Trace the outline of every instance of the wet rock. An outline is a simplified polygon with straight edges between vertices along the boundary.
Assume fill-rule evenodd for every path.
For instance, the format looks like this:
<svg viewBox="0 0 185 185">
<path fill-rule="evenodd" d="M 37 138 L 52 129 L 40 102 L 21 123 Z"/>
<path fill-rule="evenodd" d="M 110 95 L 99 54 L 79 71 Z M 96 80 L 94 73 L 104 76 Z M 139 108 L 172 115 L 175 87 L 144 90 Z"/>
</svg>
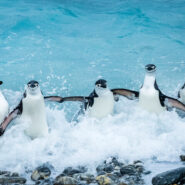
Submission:
<svg viewBox="0 0 185 185">
<path fill-rule="evenodd" d="M 120 170 L 121 168 L 118 166 L 117 165 L 114 169 L 113 174 L 117 176 L 117 177 L 121 177 L 122 176 Z"/>
<path fill-rule="evenodd" d="M 132 163 L 135 165 L 143 165 L 143 162 L 139 160 L 137 160 Z"/>
<path fill-rule="evenodd" d="M 42 166 L 41 166 L 35 169 L 32 174 L 31 177 L 32 180 L 35 181 L 47 179 L 51 174 L 51 170 L 47 167 L 44 165 Z"/>
<path fill-rule="evenodd" d="M 119 182 L 119 180 L 118 176 L 112 173 L 108 173 L 107 172 L 106 177 L 109 177 L 112 181 L 113 183 L 114 181 L 114 184 Z"/>
<path fill-rule="evenodd" d="M 136 175 L 137 171 L 136 173 L 136 168 L 132 165 L 126 165 L 128 166 L 124 166 L 120 169 L 121 175 Z"/>
<path fill-rule="evenodd" d="M 151 171 L 144 171 L 143 174 L 146 175 L 151 174 Z"/>
<path fill-rule="evenodd" d="M 180 167 L 182 168 L 179 168 L 168 171 L 161 173 L 152 178 L 152 184 L 155 185 L 166 185 L 177 184 L 181 184 L 185 183 L 185 167 Z"/>
<path fill-rule="evenodd" d="M 0 184 L 16 184 L 16 183 L 20 184 L 24 184 L 26 183 L 26 179 L 22 177 L 20 177 L 18 173 L 13 173 L 6 171 L 1 171 L 0 174 Z"/>
<path fill-rule="evenodd" d="M 124 165 L 124 163 L 117 161 L 119 160 L 115 157 L 109 157 L 108 159 L 104 161 L 104 164 L 109 164 L 115 166 L 113 167 L 118 166 L 120 167 Z"/>
<path fill-rule="evenodd" d="M 91 184 L 89 183 L 95 182 L 95 178 L 94 175 L 86 173 L 84 174 L 85 173 L 81 173 L 79 174 L 74 174 L 73 176 L 77 181 L 81 181 L 86 183 L 87 184 Z"/>
<path fill-rule="evenodd" d="M 48 178 L 50 179 L 40 180 L 36 181 L 35 185 L 53 185 L 54 180 L 52 179 L 54 178 Z"/>
<path fill-rule="evenodd" d="M 101 164 L 103 165 L 99 165 L 96 169 L 96 170 L 98 174 L 99 175 L 104 173 L 102 172 L 110 173 L 114 170 L 114 166 L 111 164 Z"/>
<path fill-rule="evenodd" d="M 185 155 L 180 155 L 180 157 L 181 161 L 185 161 Z"/>
<path fill-rule="evenodd" d="M 54 185 L 77 185 L 78 183 L 79 182 L 75 179 L 71 177 L 65 176 L 64 177 L 62 173 L 62 177 L 61 175 L 57 176 L 55 180 Z"/>
<path fill-rule="evenodd" d="M 111 185 L 112 184 L 112 180 L 110 178 L 105 175 L 99 175 L 101 176 L 97 176 L 96 179 L 97 183 L 100 185 Z"/>
<path fill-rule="evenodd" d="M 119 167 L 123 166 L 123 163 L 121 163 L 116 159 L 118 158 L 112 157 L 108 158 L 108 159 L 104 161 L 104 163 L 97 166 L 96 170 L 98 175 L 103 175 L 107 173 L 110 173 L 114 171 L 115 167 Z"/>
<path fill-rule="evenodd" d="M 67 176 L 71 176 L 78 173 L 85 173 L 87 170 L 87 168 L 82 166 L 80 166 L 76 168 L 69 167 L 65 169 L 64 168 L 63 174 L 65 174 Z"/>
</svg>

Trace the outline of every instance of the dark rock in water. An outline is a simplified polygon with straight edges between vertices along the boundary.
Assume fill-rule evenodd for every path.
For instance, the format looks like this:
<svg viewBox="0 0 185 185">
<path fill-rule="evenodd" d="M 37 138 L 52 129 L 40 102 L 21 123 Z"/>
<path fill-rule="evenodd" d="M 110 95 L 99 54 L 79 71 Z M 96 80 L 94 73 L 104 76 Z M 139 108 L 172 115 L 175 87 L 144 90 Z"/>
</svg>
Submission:
<svg viewBox="0 0 185 185">
<path fill-rule="evenodd" d="M 34 170 L 31 176 L 31 179 L 34 181 L 43 180 L 48 178 L 51 174 L 51 172 L 49 168 L 44 165 L 42 166 L 41 166 L 37 168 L 35 169 L 37 170 Z"/>
<path fill-rule="evenodd" d="M 115 166 L 114 171 L 112 173 L 118 177 L 121 177 L 122 175 L 120 171 L 121 168 L 119 166 Z"/>
<path fill-rule="evenodd" d="M 35 185 L 53 185 L 54 181 L 53 178 L 48 178 L 50 179 L 40 180 L 36 181 Z"/>
<path fill-rule="evenodd" d="M 105 172 L 109 173 L 113 171 L 114 170 L 114 166 L 111 164 L 101 164 L 103 165 L 99 165 L 96 169 L 97 173 L 100 174 L 104 174 L 101 172 Z"/>
<path fill-rule="evenodd" d="M 142 165 L 143 165 L 143 162 L 139 160 L 137 160 L 132 163 L 135 165 L 139 165 L 137 164 Z"/>
<path fill-rule="evenodd" d="M 82 166 L 80 166 L 76 168 L 69 167 L 65 169 L 64 168 L 63 174 L 68 175 L 66 176 L 71 176 L 78 173 L 85 173 L 87 170 L 87 168 Z"/>
<path fill-rule="evenodd" d="M 168 185 L 177 184 L 181 184 L 185 183 L 185 167 L 180 167 L 182 168 L 179 168 L 168 171 L 161 173 L 152 178 L 152 184 L 155 185 Z"/>
<path fill-rule="evenodd" d="M 120 170 L 121 174 L 124 175 L 135 175 L 137 173 L 135 168 L 133 167 L 135 166 L 129 165 L 125 166 L 123 166 Z"/>
<path fill-rule="evenodd" d="M 91 184 L 89 183 L 95 182 L 95 178 L 94 175 L 86 173 L 81 173 L 79 174 L 74 174 L 73 176 L 77 181 L 81 181 L 86 183 L 87 184 Z"/>
<path fill-rule="evenodd" d="M 126 185 L 142 185 L 144 184 L 144 180 L 142 178 L 142 174 L 144 174 L 145 170 L 142 161 L 135 161 L 133 164 L 125 165 L 116 158 L 112 157 L 104 161 L 104 163 L 97 166 L 96 170 L 98 175 L 96 179 L 98 183 L 104 185 L 104 184 L 119 185 L 123 184 Z"/>
<path fill-rule="evenodd" d="M 21 177 L 0 177 L 0 184 L 11 184 L 9 183 L 16 184 L 14 183 L 25 184 L 26 183 L 26 179 Z"/>
<path fill-rule="evenodd" d="M 180 155 L 180 157 L 181 161 L 185 161 L 185 155 Z"/>
<path fill-rule="evenodd" d="M 26 179 L 22 177 L 20 177 L 18 173 L 13 173 L 6 171 L 0 171 L 0 184 L 16 184 L 16 183 L 20 184 L 24 184 L 26 183 Z"/>
<path fill-rule="evenodd" d="M 97 166 L 96 170 L 99 176 L 100 175 L 104 175 L 106 173 L 110 173 L 114 171 L 115 167 L 120 167 L 124 165 L 123 163 L 119 162 L 117 158 L 113 157 L 108 158 L 107 160 L 105 160 L 103 164 Z"/>
<path fill-rule="evenodd" d="M 57 176 L 55 180 L 54 185 L 77 185 L 78 183 L 79 182 L 75 179 L 71 177 L 65 176 L 61 175 L 63 176 L 58 175 L 60 176 Z"/>
<path fill-rule="evenodd" d="M 104 161 L 104 164 L 110 164 L 114 166 L 120 166 L 120 167 L 124 165 L 124 163 L 119 162 L 117 158 L 115 157 L 111 157 Z"/>
</svg>

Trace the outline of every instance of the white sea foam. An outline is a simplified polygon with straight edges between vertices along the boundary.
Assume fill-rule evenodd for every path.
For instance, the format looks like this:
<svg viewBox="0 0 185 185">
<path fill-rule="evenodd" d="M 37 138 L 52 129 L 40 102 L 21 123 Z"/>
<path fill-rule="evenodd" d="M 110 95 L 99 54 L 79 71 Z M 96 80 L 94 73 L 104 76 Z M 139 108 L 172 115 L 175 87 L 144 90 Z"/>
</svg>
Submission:
<svg viewBox="0 0 185 185">
<path fill-rule="evenodd" d="M 185 119 L 179 117 L 175 111 L 169 112 L 165 112 L 158 116 L 144 111 L 139 108 L 137 102 L 130 101 L 123 98 L 115 105 L 115 113 L 101 120 L 92 119 L 84 117 L 77 123 L 71 123 L 66 120 L 64 111 L 56 108 L 51 109 L 47 105 L 47 118 L 50 130 L 49 135 L 43 138 L 39 138 L 32 140 L 24 134 L 24 128 L 26 127 L 26 123 L 20 123 L 19 118 L 8 128 L 3 137 L 0 138 L 0 156 L 1 169 L 15 171 L 23 173 L 27 170 L 33 169 L 43 163 L 48 162 L 53 165 L 57 173 L 60 173 L 66 167 L 70 166 L 87 165 L 91 169 L 108 157 L 111 156 L 117 156 L 121 160 L 129 162 L 140 159 L 146 163 L 146 168 L 152 170 L 156 173 L 161 170 L 156 170 L 156 162 L 166 163 L 165 169 L 171 168 L 170 163 L 176 163 L 171 166 L 178 166 L 179 155 L 183 153 L 185 149 L 184 143 L 185 137 L 184 133 L 185 127 Z M 152 174 L 150 175 L 147 181 L 151 181 Z"/>
</svg>

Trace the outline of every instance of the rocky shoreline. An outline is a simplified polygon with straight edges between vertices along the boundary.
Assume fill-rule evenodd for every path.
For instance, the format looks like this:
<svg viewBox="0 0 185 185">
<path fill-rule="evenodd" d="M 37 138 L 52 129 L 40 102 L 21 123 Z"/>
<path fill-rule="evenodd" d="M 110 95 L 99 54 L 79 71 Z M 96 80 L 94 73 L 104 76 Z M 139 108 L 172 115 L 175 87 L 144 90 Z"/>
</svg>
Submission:
<svg viewBox="0 0 185 185">
<path fill-rule="evenodd" d="M 144 180 L 144 176 L 149 174 L 152 172 L 145 170 L 143 161 L 135 161 L 131 164 L 125 164 L 121 162 L 115 157 L 111 157 L 100 164 L 96 167 L 96 174 L 92 174 L 88 172 L 88 169 L 84 166 L 79 166 L 75 168 L 71 167 L 65 168 L 61 174 L 58 174 L 54 179 L 52 176 L 53 167 L 47 163 L 42 165 L 38 167 L 32 172 L 31 177 L 32 183 L 29 183 L 29 185 L 88 185 L 86 184 L 93 185 L 143 185 L 145 184 Z M 180 168 L 175 169 L 165 172 L 161 173 L 152 178 L 152 185 L 185 185 L 185 167 Z M 0 184 L 6 185 L 11 184 L 17 185 L 22 184 L 26 184 L 28 185 L 26 177 L 22 177 L 17 173 L 12 173 L 8 171 L 0 171 Z M 184 159 L 183 156 L 180 156 L 181 160 Z"/>
</svg>

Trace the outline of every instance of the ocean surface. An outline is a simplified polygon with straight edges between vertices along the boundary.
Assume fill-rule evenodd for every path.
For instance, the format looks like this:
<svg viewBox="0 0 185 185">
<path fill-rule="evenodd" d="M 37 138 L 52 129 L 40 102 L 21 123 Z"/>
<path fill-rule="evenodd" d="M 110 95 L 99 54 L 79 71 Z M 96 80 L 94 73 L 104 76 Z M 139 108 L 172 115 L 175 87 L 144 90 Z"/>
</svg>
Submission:
<svg viewBox="0 0 185 185">
<path fill-rule="evenodd" d="M 125 88 L 137 90 L 141 87 L 145 75 L 144 66 L 149 63 L 157 65 L 157 82 L 159 87 L 164 94 L 176 98 L 178 90 L 185 83 L 185 0 L 88 0 L 0 0 L 0 79 L 5 83 L 0 87 L 10 106 L 10 111 L 20 102 L 26 83 L 33 79 L 39 82 L 44 95 L 57 95 L 64 96 L 82 95 L 87 96 L 92 92 L 96 79 L 103 78 L 107 80 L 109 88 Z M 10 125 L 3 137 L 0 138 L 0 159 L 1 169 L 19 172 L 23 174 L 46 162 L 52 163 L 58 175 L 65 167 L 71 166 L 86 165 L 90 170 L 109 156 L 117 156 L 121 161 L 130 162 L 137 160 L 143 160 L 146 169 L 152 171 L 151 175 L 145 176 L 146 184 L 151 184 L 151 177 L 160 172 L 182 166 L 178 156 L 185 153 L 185 118 L 180 117 L 175 111 L 162 113 L 158 116 L 140 109 L 137 102 L 128 100 L 121 97 L 119 102 L 115 104 L 114 114 L 100 120 L 84 117 L 76 125 L 71 120 L 80 107 L 80 103 L 46 103 L 47 119 L 50 131 L 48 137 L 32 140 L 24 134 L 25 125 L 17 119 Z"/>
</svg>

